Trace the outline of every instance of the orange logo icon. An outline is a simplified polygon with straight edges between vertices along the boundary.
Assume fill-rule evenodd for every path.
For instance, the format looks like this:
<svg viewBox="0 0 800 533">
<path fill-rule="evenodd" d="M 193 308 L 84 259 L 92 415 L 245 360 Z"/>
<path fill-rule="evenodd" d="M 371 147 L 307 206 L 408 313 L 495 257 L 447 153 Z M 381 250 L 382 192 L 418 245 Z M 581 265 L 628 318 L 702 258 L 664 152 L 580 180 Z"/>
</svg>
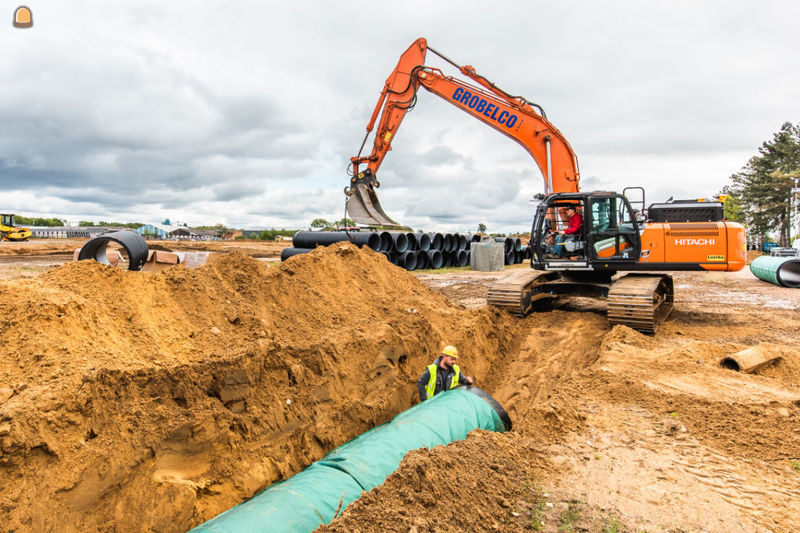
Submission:
<svg viewBox="0 0 800 533">
<path fill-rule="evenodd" d="M 24 6 L 20 6 L 15 10 L 13 23 L 14 27 L 21 28 L 30 28 L 33 24 L 32 15 L 31 11 L 28 7 Z"/>
</svg>

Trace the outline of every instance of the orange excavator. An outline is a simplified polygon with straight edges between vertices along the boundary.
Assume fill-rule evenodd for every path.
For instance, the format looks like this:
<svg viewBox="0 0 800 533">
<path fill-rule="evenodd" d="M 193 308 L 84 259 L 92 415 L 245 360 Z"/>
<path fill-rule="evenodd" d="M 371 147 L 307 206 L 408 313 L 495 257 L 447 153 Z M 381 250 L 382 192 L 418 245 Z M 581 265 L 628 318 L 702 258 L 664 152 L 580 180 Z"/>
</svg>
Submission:
<svg viewBox="0 0 800 533">
<path fill-rule="evenodd" d="M 723 201 L 679 200 L 646 206 L 644 188 L 628 187 L 621 193 L 602 191 L 582 192 L 579 187 L 580 175 L 577 157 L 565 137 L 547 118 L 542 107 L 524 98 L 507 93 L 468 65 L 462 67 L 435 50 L 421 37 L 408 48 L 388 78 L 368 124 L 359 154 L 351 159 L 351 182 L 345 190 L 350 218 L 362 225 L 398 225 L 383 210 L 374 190 L 380 186 L 376 176 L 406 113 L 415 105 L 420 86 L 519 143 L 532 157 L 544 178 L 544 194 L 536 194 L 537 205 L 531 231 L 531 271 L 515 272 L 489 288 L 488 303 L 524 316 L 541 301 L 551 301 L 561 294 L 608 298 L 607 314 L 610 322 L 653 333 L 673 308 L 673 280 L 665 271 L 737 271 L 745 267 L 745 230 L 740 224 L 723 219 Z M 428 50 L 459 70 L 466 80 L 445 75 L 440 69 L 424 65 Z M 580 226 L 568 228 L 564 213 L 569 206 L 579 215 Z M 372 153 L 368 156 L 360 155 L 379 117 Z"/>
</svg>

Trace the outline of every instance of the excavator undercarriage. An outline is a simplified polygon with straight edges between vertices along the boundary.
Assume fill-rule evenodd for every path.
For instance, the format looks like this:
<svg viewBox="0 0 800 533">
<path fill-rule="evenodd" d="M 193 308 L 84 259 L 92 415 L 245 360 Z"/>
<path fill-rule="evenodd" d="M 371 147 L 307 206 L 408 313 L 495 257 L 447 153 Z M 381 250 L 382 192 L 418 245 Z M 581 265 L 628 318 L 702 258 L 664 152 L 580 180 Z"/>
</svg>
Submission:
<svg viewBox="0 0 800 533">
<path fill-rule="evenodd" d="M 581 279 L 556 272 L 546 271 L 520 271 L 512 274 L 498 281 L 489 288 L 487 299 L 488 304 L 508 311 L 519 316 L 525 316 L 533 310 L 536 302 L 548 299 L 552 300 L 565 295 L 595 297 L 607 297 L 607 316 L 611 325 L 621 324 L 646 333 L 655 333 L 660 324 L 668 317 L 673 307 L 673 281 L 671 276 L 662 274 L 628 274 L 612 281 Z"/>
</svg>

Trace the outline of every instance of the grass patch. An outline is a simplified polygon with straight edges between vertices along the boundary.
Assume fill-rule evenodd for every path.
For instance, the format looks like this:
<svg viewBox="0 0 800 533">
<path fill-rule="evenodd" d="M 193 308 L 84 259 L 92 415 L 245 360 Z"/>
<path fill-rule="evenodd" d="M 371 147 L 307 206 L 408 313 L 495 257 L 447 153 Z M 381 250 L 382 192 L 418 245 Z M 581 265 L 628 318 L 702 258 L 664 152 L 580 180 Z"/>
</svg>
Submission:
<svg viewBox="0 0 800 533">
<path fill-rule="evenodd" d="M 580 508 L 581 502 L 578 500 L 572 500 L 568 502 L 568 508 L 563 512 L 559 518 L 559 531 L 566 531 L 571 532 L 575 530 L 576 523 L 581 519 L 581 512 Z"/>
<path fill-rule="evenodd" d="M 790 464 L 793 470 L 794 469 L 796 471 L 800 471 L 800 461 L 796 460 L 792 459 L 794 460 L 790 460 Z"/>
<path fill-rule="evenodd" d="M 607 521 L 602 530 L 603 533 L 619 533 L 625 530 L 625 526 L 613 516 L 610 516 Z"/>
<path fill-rule="evenodd" d="M 466 272 L 470 271 L 469 265 L 464 267 L 445 267 L 437 269 L 415 269 L 412 273 L 431 274 L 455 273 L 462 272 Z"/>
<path fill-rule="evenodd" d="M 523 487 L 523 492 L 526 500 L 532 507 L 529 520 L 524 525 L 525 529 L 532 531 L 544 531 L 544 516 L 546 504 L 543 498 L 543 493 L 539 486 L 526 477 Z"/>
</svg>

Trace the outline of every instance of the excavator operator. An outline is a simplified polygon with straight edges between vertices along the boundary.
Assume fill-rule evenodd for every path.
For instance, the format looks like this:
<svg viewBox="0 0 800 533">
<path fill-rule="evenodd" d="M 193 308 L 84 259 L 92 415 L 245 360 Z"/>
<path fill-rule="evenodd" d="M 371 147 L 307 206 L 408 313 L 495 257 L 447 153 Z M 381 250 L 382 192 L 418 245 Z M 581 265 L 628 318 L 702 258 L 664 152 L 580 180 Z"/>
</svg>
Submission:
<svg viewBox="0 0 800 533">
<path fill-rule="evenodd" d="M 583 227 L 583 220 L 581 216 L 574 205 L 569 205 L 560 209 L 561 216 L 567 223 L 567 227 L 557 232 L 557 236 L 555 242 L 553 256 L 563 259 L 565 251 L 565 242 L 575 240 L 581 234 Z"/>
</svg>

